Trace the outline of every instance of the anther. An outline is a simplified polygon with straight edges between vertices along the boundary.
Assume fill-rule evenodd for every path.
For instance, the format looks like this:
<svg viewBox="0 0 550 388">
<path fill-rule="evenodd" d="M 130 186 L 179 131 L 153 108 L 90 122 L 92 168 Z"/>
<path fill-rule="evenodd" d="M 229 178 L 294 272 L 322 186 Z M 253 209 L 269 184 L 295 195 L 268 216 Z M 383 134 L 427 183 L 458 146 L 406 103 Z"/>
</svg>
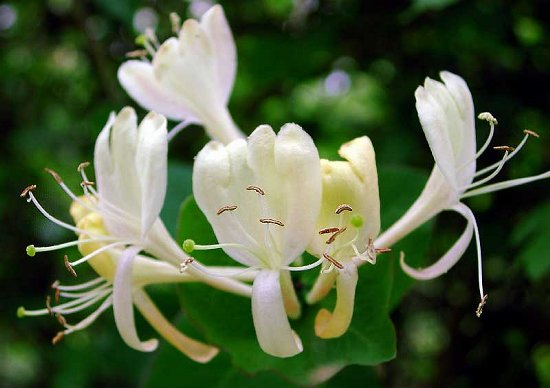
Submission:
<svg viewBox="0 0 550 388">
<path fill-rule="evenodd" d="M 523 132 L 528 135 L 535 136 L 533 137 L 539 138 L 540 136 L 537 132 L 527 129 L 526 128 Z"/>
<path fill-rule="evenodd" d="M 343 269 L 344 268 L 342 264 L 337 261 L 332 257 L 326 253 L 323 253 L 323 257 L 330 262 L 336 267 L 339 269 Z"/>
<path fill-rule="evenodd" d="M 339 229 L 330 236 L 326 243 L 328 245 L 332 244 L 339 235 L 346 231 L 346 229 L 348 228 L 344 227 L 340 229 Z"/>
<path fill-rule="evenodd" d="M 177 13 L 173 12 L 169 14 L 169 16 L 172 27 L 172 29 L 173 33 L 178 34 L 180 30 L 181 26 L 181 19 Z"/>
<path fill-rule="evenodd" d="M 481 300 L 476 310 L 476 315 L 478 318 L 481 317 L 483 310 L 483 308 L 487 302 L 488 296 L 488 294 L 485 294 Z"/>
<path fill-rule="evenodd" d="M 58 303 L 60 298 L 60 291 L 59 287 L 60 283 L 59 280 L 56 280 L 53 284 L 52 282 L 51 288 L 54 289 L 54 296 L 56 303 Z"/>
<path fill-rule="evenodd" d="M 187 259 L 180 263 L 179 271 L 180 273 L 184 273 L 186 270 L 189 264 L 193 263 L 194 259 L 193 257 L 188 257 Z"/>
<path fill-rule="evenodd" d="M 515 149 L 514 147 L 508 146 L 494 146 L 493 149 L 496 150 L 500 150 L 509 152 L 513 152 Z"/>
<path fill-rule="evenodd" d="M 58 322 L 63 326 L 64 326 L 68 323 L 67 322 L 63 315 L 56 313 L 55 316 Z"/>
<path fill-rule="evenodd" d="M 246 187 L 246 190 L 250 191 L 254 191 L 261 195 L 265 195 L 265 191 L 259 187 L 254 185 L 250 185 Z"/>
<path fill-rule="evenodd" d="M 91 181 L 87 181 L 85 180 L 83 181 L 82 181 L 80 185 L 84 188 L 85 187 L 94 186 L 95 183 Z"/>
<path fill-rule="evenodd" d="M 21 193 L 20 196 L 22 198 L 26 197 L 29 192 L 36 190 L 37 186 L 35 184 L 27 186 Z"/>
<path fill-rule="evenodd" d="M 127 58 L 141 58 L 146 57 L 148 53 L 146 50 L 142 49 L 138 50 L 135 50 L 128 52 L 125 54 Z"/>
<path fill-rule="evenodd" d="M 49 314 L 52 316 L 54 315 L 51 305 L 51 298 L 49 294 L 48 296 L 47 294 L 45 303 Z"/>
<path fill-rule="evenodd" d="M 375 248 L 375 252 L 378 254 L 384 253 L 388 253 L 392 251 L 392 249 L 390 248 Z"/>
<path fill-rule="evenodd" d="M 235 205 L 231 205 L 229 206 L 224 206 L 219 209 L 218 210 L 216 214 L 219 215 L 227 211 L 233 211 L 237 209 L 237 206 Z"/>
<path fill-rule="evenodd" d="M 284 223 L 278 220 L 270 218 L 261 218 L 259 219 L 260 223 L 269 224 L 275 224 L 280 226 L 283 227 L 285 226 Z"/>
<path fill-rule="evenodd" d="M 34 245 L 30 245 L 26 247 L 26 254 L 30 257 L 34 257 L 36 253 L 36 249 Z"/>
<path fill-rule="evenodd" d="M 70 272 L 72 276 L 76 278 L 77 277 L 77 273 L 76 272 L 70 263 L 66 254 L 64 257 L 64 262 L 65 266 L 69 272 Z"/>
<path fill-rule="evenodd" d="M 79 164 L 77 168 L 77 171 L 80 172 L 86 168 L 90 166 L 90 162 L 83 162 Z"/>
<path fill-rule="evenodd" d="M 44 168 L 44 170 L 54 178 L 58 184 L 61 184 L 63 181 L 59 174 L 54 171 L 53 170 L 48 168 Z"/>
<path fill-rule="evenodd" d="M 330 228 L 326 228 L 319 230 L 319 235 L 327 234 L 332 233 L 338 232 L 340 229 L 337 227 L 328 227 Z"/>
<path fill-rule="evenodd" d="M 478 119 L 487 121 L 488 122 L 494 125 L 497 125 L 498 123 L 497 119 L 490 113 L 488 112 L 483 112 L 478 115 Z"/>
<path fill-rule="evenodd" d="M 63 331 L 60 331 L 54 336 L 52 340 L 52 344 L 55 345 L 61 341 L 64 338 L 65 334 Z"/>
<path fill-rule="evenodd" d="M 346 204 L 340 204 L 335 211 L 336 214 L 339 214 L 343 212 L 344 211 L 353 211 L 352 207 L 350 205 Z"/>
</svg>

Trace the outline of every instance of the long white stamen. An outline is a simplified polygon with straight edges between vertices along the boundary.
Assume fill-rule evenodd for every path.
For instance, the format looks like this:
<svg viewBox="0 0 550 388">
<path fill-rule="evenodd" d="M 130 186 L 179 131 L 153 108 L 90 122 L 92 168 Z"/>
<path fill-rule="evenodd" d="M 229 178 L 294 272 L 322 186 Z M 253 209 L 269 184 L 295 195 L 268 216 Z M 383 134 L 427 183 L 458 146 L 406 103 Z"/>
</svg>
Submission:
<svg viewBox="0 0 550 388">
<path fill-rule="evenodd" d="M 96 310 L 87 317 L 74 325 L 65 325 L 66 329 L 64 334 L 69 334 L 75 331 L 84 329 L 91 325 L 102 313 L 112 305 L 112 296 L 109 296 Z"/>
<path fill-rule="evenodd" d="M 182 121 L 171 129 L 168 133 L 167 138 L 169 143 L 179 132 L 180 132 L 185 128 L 194 123 L 191 121 L 185 120 L 183 121 Z"/>
<path fill-rule="evenodd" d="M 498 175 L 504 166 L 507 160 L 508 152 L 509 151 L 506 151 L 497 168 L 491 174 L 484 178 L 478 181 L 474 182 L 459 191 L 465 191 L 483 185 L 483 184 L 488 182 Z"/>
<path fill-rule="evenodd" d="M 65 285 L 58 285 L 56 288 L 62 291 L 73 291 L 85 289 L 86 289 L 107 281 L 103 278 L 99 277 L 97 278 L 87 282 L 76 285 L 69 286 Z"/>
<path fill-rule="evenodd" d="M 324 259 L 326 258 L 322 257 L 316 261 L 315 262 L 308 265 L 300 266 L 281 266 L 281 269 L 291 271 L 304 271 L 315 268 L 322 264 L 326 260 Z"/>
<path fill-rule="evenodd" d="M 48 315 L 52 312 L 67 315 L 81 310 L 90 305 L 88 304 L 83 307 L 79 306 L 84 303 L 88 302 L 93 299 L 97 299 L 97 294 L 91 294 L 91 295 L 74 300 L 52 307 L 51 311 L 47 308 L 35 310 L 24 310 L 24 316 L 35 316 Z M 111 292 L 111 290 L 107 290 L 99 295 L 105 295 Z"/>
<path fill-rule="evenodd" d="M 535 181 L 550 178 L 550 171 L 534 176 L 515 179 L 510 180 L 496 183 L 489 185 L 473 190 L 467 192 L 460 196 L 461 199 L 470 197 L 501 190 L 529 183 Z"/>
<path fill-rule="evenodd" d="M 530 135 L 526 134 L 522 140 L 514 150 L 507 157 L 504 161 L 505 163 L 507 162 L 511 159 L 522 149 Z M 501 163 L 501 161 L 499 161 L 489 166 L 477 171 L 474 176 L 476 177 L 484 174 L 496 168 L 498 168 Z"/>
<path fill-rule="evenodd" d="M 57 313 L 63 314 L 64 315 L 68 315 L 82 310 L 96 303 L 103 298 L 108 295 L 112 293 L 112 289 L 110 289 L 98 294 L 92 298 L 91 298 L 84 303 L 80 304 L 73 308 L 64 309 L 60 309 L 59 306 L 53 307 L 52 310 Z M 80 301 L 82 299 L 78 299 L 73 302 Z"/>
<path fill-rule="evenodd" d="M 59 296 L 66 298 L 72 298 L 70 299 L 87 297 L 96 294 L 107 288 L 111 287 L 111 283 L 106 283 L 93 289 L 88 291 L 82 292 L 60 292 Z"/>
<path fill-rule="evenodd" d="M 495 126 L 493 121 L 489 121 L 490 127 L 490 131 L 488 137 L 483 145 L 478 151 L 475 155 L 474 158 L 468 161 L 461 166 L 460 166 L 458 170 L 460 171 L 461 170 L 479 158 L 485 151 L 489 146 L 492 140 L 494 133 Z"/>
<path fill-rule="evenodd" d="M 73 267 L 85 262 L 98 255 L 106 251 L 118 246 L 131 245 L 131 242 L 125 241 L 119 241 L 102 247 L 94 251 L 78 260 L 68 263 Z"/>
</svg>

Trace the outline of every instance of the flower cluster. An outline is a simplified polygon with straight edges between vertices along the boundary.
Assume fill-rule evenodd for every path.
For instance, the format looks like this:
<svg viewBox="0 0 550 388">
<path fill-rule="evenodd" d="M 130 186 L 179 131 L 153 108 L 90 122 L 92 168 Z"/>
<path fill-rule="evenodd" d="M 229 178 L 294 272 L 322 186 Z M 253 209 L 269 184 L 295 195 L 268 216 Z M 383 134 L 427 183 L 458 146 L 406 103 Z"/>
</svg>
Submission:
<svg viewBox="0 0 550 388">
<path fill-rule="evenodd" d="M 50 221 L 77 234 L 76 240 L 48 247 L 27 246 L 28 256 L 77 245 L 82 257 L 72 261 L 65 255 L 65 267 L 76 278 L 78 266 L 87 262 L 99 276 L 78 285 L 53 284 L 54 301 L 48 296 L 45 309 L 34 310 L 18 309 L 19 316 L 54 315 L 64 328 L 53 339 L 54 344 L 69 333 L 86 328 L 112 305 L 117 329 L 126 344 L 139 351 L 153 351 L 159 342 L 155 339 L 140 340 L 134 322 L 134 306 L 163 338 L 193 360 L 206 363 L 219 352 L 217 348 L 185 336 L 163 316 L 143 287 L 163 283 L 198 282 L 251 299 L 251 313 L 259 345 L 264 352 L 277 357 L 291 357 L 303 351 L 302 341 L 292 329 L 289 318 L 297 319 L 301 313 L 301 300 L 291 278 L 291 271 L 318 271 L 317 279 L 305 296 L 305 302 L 314 306 L 336 288 L 336 302 L 333 310 L 319 309 L 312 329 L 319 338 L 328 339 L 344 336 L 352 320 L 360 265 L 376 265 L 378 254 L 389 252 L 392 245 L 443 210 L 456 211 L 468 220 L 465 230 L 448 252 L 429 268 L 412 269 L 401 256 L 401 268 L 412 277 L 426 281 L 445 273 L 460 259 L 475 234 L 479 265 L 480 304 L 477 311 L 478 317 L 487 298 L 482 286 L 480 237 L 474 215 L 462 199 L 550 177 L 550 173 L 487 185 L 535 133 L 528 130 L 518 147 L 494 147 L 505 151 L 501 161 L 482 169 L 476 169 L 476 160 L 489 146 L 497 120 L 485 112 L 478 117 L 490 123 L 489 140 L 476 152 L 475 116 L 471 94 L 463 78 L 448 72 L 441 72 L 442 83 L 428 78 L 415 92 L 418 115 L 436 163 L 421 195 L 400 219 L 380 235 L 380 204 L 374 146 L 366 135 L 342 145 L 338 152 L 343 160 L 332 161 L 321 159 L 312 138 L 297 124 L 285 124 L 277 135 L 269 125 L 260 125 L 245 139 L 226 108 L 236 76 L 236 47 L 222 9 L 218 4 L 205 13 L 200 21 L 187 20 L 181 25 L 176 14 L 171 15 L 175 36 L 160 44 L 152 31 L 139 38 L 144 49 L 131 53 L 136 58 L 121 65 L 117 76 L 123 88 L 141 106 L 152 111 L 139 123 L 132 107 L 111 115 L 97 138 L 94 155 L 95 183 L 86 176 L 86 164 L 80 164 L 82 194 L 75 194 L 53 170 L 48 170 L 71 201 L 70 212 L 74 223 L 63 222 L 46 211 L 38 201 L 34 184 L 21 193 Z M 194 197 L 216 235 L 218 244 L 206 245 L 188 239 L 179 247 L 159 217 L 167 190 L 167 157 L 170 140 L 188 124 L 201 124 L 212 139 L 196 156 L 192 178 Z M 207 267 L 189 255 L 195 250 L 221 249 L 237 263 L 234 267 Z M 67 315 L 90 309 L 91 313 L 77 324 L 68 324 Z M 301 263 L 304 251 L 317 258 L 310 264 Z M 166 117 L 178 122 L 169 132 Z"/>
</svg>

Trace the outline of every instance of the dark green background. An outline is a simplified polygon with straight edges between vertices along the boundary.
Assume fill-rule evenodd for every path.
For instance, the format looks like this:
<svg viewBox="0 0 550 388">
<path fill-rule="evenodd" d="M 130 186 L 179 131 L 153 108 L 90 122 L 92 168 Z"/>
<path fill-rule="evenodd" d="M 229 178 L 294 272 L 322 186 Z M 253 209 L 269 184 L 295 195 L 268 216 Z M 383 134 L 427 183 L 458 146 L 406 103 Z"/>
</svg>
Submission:
<svg viewBox="0 0 550 388">
<path fill-rule="evenodd" d="M 426 76 L 436 77 L 439 70 L 450 70 L 465 78 L 473 94 L 477 112 L 491 111 L 499 120 L 494 143 L 512 145 L 520 141 L 524 127 L 540 132 L 542 138 L 531 142 L 501 174 L 501 180 L 544 172 L 550 164 L 550 5 L 544 1 L 485 1 L 419 0 L 408 2 L 322 1 L 308 14 L 296 17 L 290 0 L 222 1 L 236 39 L 239 62 L 238 75 L 230 106 L 237 123 L 247 134 L 263 122 L 277 128 L 286 122 L 298 122 L 313 136 L 323 157 L 335 158 L 339 143 L 367 133 L 375 143 L 379 165 L 389 168 L 405 165 L 428 172 L 434 164 L 415 113 L 413 92 Z M 165 353 L 141 354 L 126 347 L 117 335 L 110 311 L 89 328 L 54 347 L 49 343 L 59 326 L 47 317 L 19 320 L 15 316 L 16 307 L 40 308 L 53 279 L 70 280 L 62 264 L 62 252 L 28 258 L 23 250 L 28 243 L 44 245 L 67 240 L 71 235 L 51 225 L 18 195 L 27 184 L 39 184 L 38 196 L 52 212 L 67 220 L 68 200 L 43 171 L 44 166 L 57 170 L 75 189 L 79 182 L 75 167 L 82 161 L 91 160 L 94 141 L 110 112 L 132 103 L 116 81 L 116 71 L 126 52 L 135 48 L 133 18 L 137 10 L 148 6 L 158 14 L 160 38 L 169 36 L 168 12 L 176 11 L 185 17 L 190 2 L 178 1 L 147 2 L 129 1 L 26 0 L 2 3 L 0 10 L 0 114 L 1 120 L 0 211 L 2 215 L 0 277 L 0 386 L 136 386 L 156 374 L 189 386 L 201 386 L 211 374 L 226 373 L 223 357 L 203 372 L 205 380 L 186 380 L 187 371 L 171 368 L 159 373 L 157 359 Z M 548 180 L 527 186 L 468 200 L 481 227 L 486 285 L 491 298 L 481 320 L 473 314 L 477 299 L 475 252 L 471 247 L 457 266 L 439 280 L 417 284 L 392 314 L 398 337 L 396 359 L 375 368 L 349 367 L 336 376 L 330 385 L 363 386 L 377 379 L 382 386 L 550 386 L 550 209 Z M 170 145 L 171 175 L 169 201 L 163 215 L 173 229 L 179 204 L 190 191 L 189 167 L 193 157 L 207 140 L 201 128 L 188 128 Z M 437 218 L 428 256 L 435 259 L 458 237 L 462 223 L 454 214 Z M 327 96 L 322 82 L 336 69 L 348 73 L 352 88 L 338 96 Z M 155 289 L 156 299 L 169 318 L 178 316 L 178 302 L 172 287 Z M 499 153 L 490 150 L 480 159 L 481 166 L 497 159 Z M 16 13 L 15 23 L 7 28 L 5 16 L 10 10 Z M 483 123 L 477 125 L 480 143 L 488 131 Z M 227 375 L 234 387 L 245 383 Z M 384 182 L 397 190 L 400 182 Z"/>
</svg>

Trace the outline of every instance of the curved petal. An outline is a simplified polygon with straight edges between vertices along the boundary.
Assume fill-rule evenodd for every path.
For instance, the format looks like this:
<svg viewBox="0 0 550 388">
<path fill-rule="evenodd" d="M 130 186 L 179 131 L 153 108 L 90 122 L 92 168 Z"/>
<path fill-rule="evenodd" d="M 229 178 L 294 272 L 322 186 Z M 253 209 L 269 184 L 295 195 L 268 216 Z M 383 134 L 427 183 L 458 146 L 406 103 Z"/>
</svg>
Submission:
<svg viewBox="0 0 550 388">
<path fill-rule="evenodd" d="M 325 298 L 332 289 L 336 280 L 337 275 L 337 271 L 331 271 L 327 273 L 321 272 L 317 278 L 310 292 L 306 296 L 306 302 L 309 304 L 314 304 Z"/>
<path fill-rule="evenodd" d="M 184 354 L 193 360 L 200 363 L 207 363 L 220 352 L 217 348 L 192 339 L 186 336 L 182 333 L 167 320 L 144 290 L 138 289 L 135 293 L 134 301 L 138 309 L 155 330 L 172 345 Z"/>
<path fill-rule="evenodd" d="M 280 271 L 280 284 L 286 313 L 290 318 L 294 319 L 298 319 L 301 314 L 301 306 L 289 271 Z"/>
<path fill-rule="evenodd" d="M 262 270 L 257 276 L 253 284 L 252 297 L 252 311 L 255 328 L 259 344 L 263 351 L 271 355 L 279 357 L 290 357 L 302 352 L 303 348 L 300 338 L 296 334 L 291 328 L 284 307 L 279 278 L 279 272 L 272 270 Z"/>
<path fill-rule="evenodd" d="M 163 116 L 154 112 L 150 112 L 142 121 L 138 129 L 138 138 L 135 157 L 135 170 L 139 171 L 138 178 L 140 182 L 141 194 L 141 234 L 143 239 L 153 224 L 158 218 L 164 202 L 166 192 L 167 180 L 167 156 L 168 146 L 166 120 Z"/>
<path fill-rule="evenodd" d="M 473 236 L 473 224 L 469 213 L 459 206 L 456 206 L 451 209 L 465 217 L 468 222 L 465 229 L 459 238 L 447 252 L 442 257 L 429 267 L 422 269 L 415 269 L 407 265 L 404 261 L 404 257 L 401 257 L 400 264 L 403 271 L 413 278 L 420 280 L 429 280 L 439 276 L 447 272 L 451 267 L 455 265 L 464 253 L 470 243 Z"/>
<path fill-rule="evenodd" d="M 142 248 L 137 247 L 130 247 L 125 250 L 120 258 L 115 276 L 113 287 L 113 309 L 115 321 L 118 330 L 121 337 L 128 346 L 138 351 L 149 352 L 155 350 L 158 345 L 158 339 L 152 339 L 142 342 L 138 337 L 135 326 L 133 305 L 132 298 L 133 291 L 132 280 L 132 265 L 135 257 Z"/>
<path fill-rule="evenodd" d="M 146 109 L 158 112 L 173 120 L 195 120 L 194 116 L 189 109 L 188 104 L 181 100 L 179 96 L 161 85 L 155 77 L 153 70 L 153 66 L 149 63 L 143 61 L 131 60 L 122 64 L 118 70 L 118 79 L 121 85 L 131 97 L 141 106 Z"/>
<path fill-rule="evenodd" d="M 315 321 L 315 333 L 318 337 L 326 339 L 339 337 L 345 333 L 350 325 L 353 314 L 355 298 L 355 291 L 358 279 L 357 267 L 352 262 L 344 263 L 344 269 L 339 270 L 336 282 L 337 294 L 337 299 L 335 308 L 332 313 L 325 309 L 321 309 L 317 315 Z"/>
</svg>

